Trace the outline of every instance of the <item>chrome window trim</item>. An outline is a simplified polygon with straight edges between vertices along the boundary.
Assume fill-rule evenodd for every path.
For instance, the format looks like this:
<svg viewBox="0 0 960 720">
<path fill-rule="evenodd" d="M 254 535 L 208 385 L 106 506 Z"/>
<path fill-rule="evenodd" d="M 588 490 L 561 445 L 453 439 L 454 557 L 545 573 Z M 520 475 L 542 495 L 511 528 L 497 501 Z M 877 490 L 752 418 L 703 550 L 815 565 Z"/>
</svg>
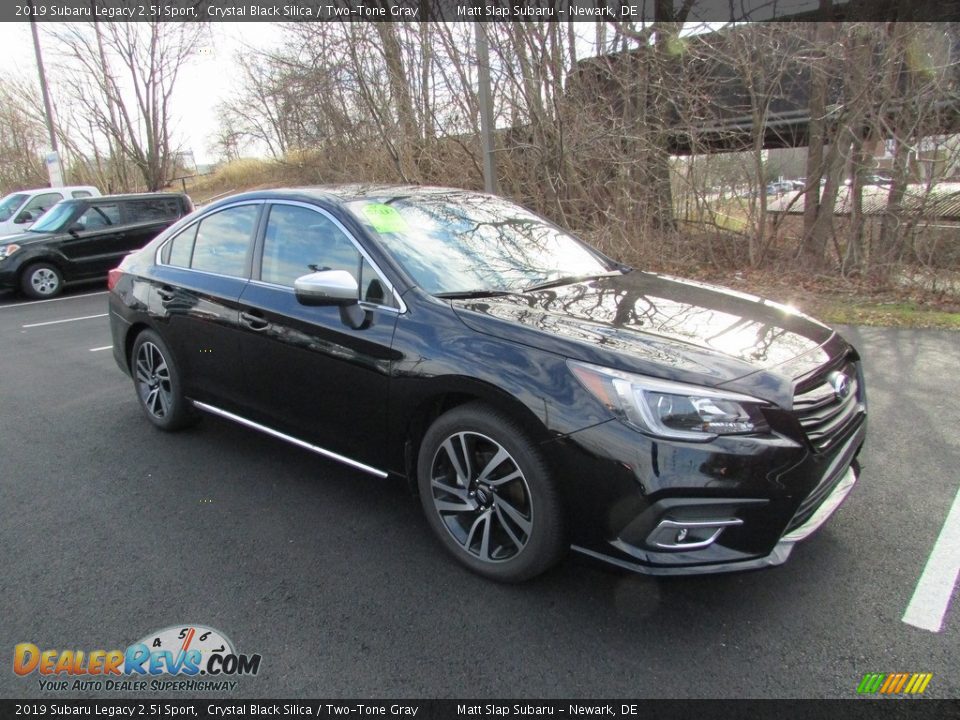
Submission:
<svg viewBox="0 0 960 720">
<path fill-rule="evenodd" d="M 192 404 L 198 409 L 232 421 L 249 428 L 254 429 L 325 457 L 342 463 L 381 478 L 388 478 L 388 473 L 350 458 L 299 439 L 220 408 L 192 399 Z"/>
<path fill-rule="evenodd" d="M 206 218 L 225 210 L 246 205 L 260 205 L 265 204 L 266 200 L 256 199 L 245 200 L 220 207 L 213 211 L 204 213 L 182 227 L 177 229 L 177 231 L 158 246 L 154 259 L 156 265 L 166 267 L 170 267 L 195 272 L 199 272 L 214 276 L 232 278 L 237 278 L 238 276 L 229 275 L 199 270 L 189 267 L 185 267 L 162 262 L 161 255 L 165 247 L 177 237 L 194 225 L 200 223 Z M 239 278 L 248 280 L 250 278 Z"/>
<path fill-rule="evenodd" d="M 162 262 L 161 255 L 168 244 L 195 224 L 199 224 L 206 218 L 218 212 L 239 206 L 255 204 L 287 205 L 301 207 L 321 214 L 330 220 L 349 240 L 363 258 L 367 261 L 390 291 L 398 304 L 399 308 L 388 305 L 359 301 L 360 306 L 402 314 L 407 312 L 407 306 L 400 295 L 378 265 L 344 225 L 326 210 L 306 202 L 280 199 L 257 199 L 240 201 L 221 207 L 197 217 L 194 221 L 184 226 L 158 246 L 154 259 L 156 266 L 169 267 L 219 277 L 238 279 L 237 276 L 227 275 L 180 266 Z M 262 286 L 287 290 L 293 292 L 292 287 L 249 278 L 243 279 Z"/>
<path fill-rule="evenodd" d="M 350 241 L 361 255 L 372 267 L 380 279 L 388 288 L 400 306 L 399 313 L 403 314 L 407 311 L 407 307 L 397 291 L 378 265 L 347 228 L 334 216 L 324 209 L 306 202 L 299 201 L 278 199 L 265 201 L 273 205 L 283 205 L 301 207 L 319 213 L 331 221 Z M 390 306 L 372 303 L 366 303 L 375 307 L 396 310 Z M 266 222 L 269 224 L 269 215 Z M 267 285 L 276 285 L 271 282 Z"/>
</svg>

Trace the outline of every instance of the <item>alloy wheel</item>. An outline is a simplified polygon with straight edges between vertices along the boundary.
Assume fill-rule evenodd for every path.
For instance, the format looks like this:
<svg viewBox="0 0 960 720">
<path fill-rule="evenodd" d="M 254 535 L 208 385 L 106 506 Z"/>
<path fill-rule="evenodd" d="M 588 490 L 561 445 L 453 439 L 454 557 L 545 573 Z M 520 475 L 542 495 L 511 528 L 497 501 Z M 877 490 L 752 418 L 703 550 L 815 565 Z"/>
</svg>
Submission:
<svg viewBox="0 0 960 720">
<path fill-rule="evenodd" d="M 141 344 L 137 352 L 136 363 L 136 384 L 138 393 L 147 411 L 155 417 L 160 418 L 166 417 L 170 411 L 172 403 L 172 389 L 168 365 L 157 345 L 151 342 L 147 341 Z"/>
<path fill-rule="evenodd" d="M 533 509 L 530 490 L 523 473 L 516 461 L 504 447 L 494 440 L 480 433 L 465 431 L 450 435 L 441 443 L 432 461 L 430 475 L 433 504 L 447 530 L 460 547 L 470 555 L 484 562 L 503 562 L 516 557 L 528 543 L 533 525 Z"/>
</svg>

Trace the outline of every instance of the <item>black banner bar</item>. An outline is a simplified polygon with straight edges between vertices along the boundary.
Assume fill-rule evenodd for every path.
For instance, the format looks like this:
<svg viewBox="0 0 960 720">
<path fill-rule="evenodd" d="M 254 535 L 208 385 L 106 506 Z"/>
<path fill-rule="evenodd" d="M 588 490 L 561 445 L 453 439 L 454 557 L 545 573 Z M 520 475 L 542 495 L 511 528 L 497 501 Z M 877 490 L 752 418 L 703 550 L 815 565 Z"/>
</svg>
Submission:
<svg viewBox="0 0 960 720">
<path fill-rule="evenodd" d="M 872 720 L 876 718 L 902 718 L 915 720 L 960 718 L 960 700 L 909 699 L 797 700 L 512 700 L 233 700 L 213 699 L 75 700 L 50 698 L 41 700 L 0 700 L 0 718 L 28 718 L 93 717 L 102 718 L 254 718 L 275 717 L 298 718 L 415 718 L 419 720 L 458 720 L 462 718 L 616 718 L 622 720 L 766 720 Z"/>
<path fill-rule="evenodd" d="M 674 0 L 672 7 L 649 0 L 35 0 L 13 0 L 0 4 L 0 21 L 63 22 L 68 21 L 129 22 L 167 21 L 175 22 L 270 21 L 324 22 L 329 21 L 501 21 L 534 20 L 552 22 L 642 21 L 669 20 L 692 22 L 860 20 L 867 21 L 960 21 L 960 0 L 835 0 L 829 13 L 820 11 L 817 0 Z"/>
</svg>

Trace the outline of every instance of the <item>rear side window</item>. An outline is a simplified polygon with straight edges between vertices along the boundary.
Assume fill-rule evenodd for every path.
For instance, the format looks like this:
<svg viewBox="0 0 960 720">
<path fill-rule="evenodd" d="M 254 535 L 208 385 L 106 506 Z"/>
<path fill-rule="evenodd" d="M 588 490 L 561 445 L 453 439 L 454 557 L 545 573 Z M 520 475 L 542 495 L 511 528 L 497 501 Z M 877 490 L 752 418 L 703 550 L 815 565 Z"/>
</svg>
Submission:
<svg viewBox="0 0 960 720">
<path fill-rule="evenodd" d="M 89 191 L 81 190 L 74 190 L 71 194 L 73 199 L 77 199 L 90 197 L 93 195 Z"/>
<path fill-rule="evenodd" d="M 180 203 L 177 198 L 165 197 L 167 198 L 155 198 L 132 200 L 126 202 L 127 221 L 133 223 L 141 223 L 170 221 L 179 218 L 181 214 Z"/>
<path fill-rule="evenodd" d="M 246 275 L 247 254 L 256 225 L 260 209 L 260 205 L 244 205 L 220 211 L 203 219 L 198 225 L 192 256 L 191 268 L 224 275 L 242 277 Z"/>
<path fill-rule="evenodd" d="M 88 208 L 77 220 L 75 224 L 81 226 L 84 231 L 95 230 L 120 224 L 120 206 L 116 203 L 98 203 Z"/>
<path fill-rule="evenodd" d="M 165 250 L 162 257 L 164 263 L 179 267 L 190 267 L 193 250 L 198 228 L 198 224 L 194 224 L 180 233 L 167 243 Z"/>
<path fill-rule="evenodd" d="M 360 253 L 349 239 L 334 222 L 321 213 L 303 207 L 287 205 L 274 205 L 271 209 L 265 235 L 261 268 L 261 281 L 292 287 L 296 278 L 320 270 L 346 270 L 359 282 Z"/>
</svg>

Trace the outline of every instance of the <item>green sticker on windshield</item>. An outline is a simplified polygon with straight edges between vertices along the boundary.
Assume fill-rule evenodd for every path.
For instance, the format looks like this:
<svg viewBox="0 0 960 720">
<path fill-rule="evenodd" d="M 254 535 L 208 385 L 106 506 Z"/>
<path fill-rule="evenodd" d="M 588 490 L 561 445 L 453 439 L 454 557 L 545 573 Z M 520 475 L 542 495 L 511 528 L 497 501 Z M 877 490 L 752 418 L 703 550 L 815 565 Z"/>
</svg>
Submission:
<svg viewBox="0 0 960 720">
<path fill-rule="evenodd" d="M 397 210 L 390 206 L 385 204 L 372 204 L 365 205 L 362 211 L 375 230 L 380 233 L 388 233 L 403 232 L 407 230 L 407 223 Z"/>
</svg>

